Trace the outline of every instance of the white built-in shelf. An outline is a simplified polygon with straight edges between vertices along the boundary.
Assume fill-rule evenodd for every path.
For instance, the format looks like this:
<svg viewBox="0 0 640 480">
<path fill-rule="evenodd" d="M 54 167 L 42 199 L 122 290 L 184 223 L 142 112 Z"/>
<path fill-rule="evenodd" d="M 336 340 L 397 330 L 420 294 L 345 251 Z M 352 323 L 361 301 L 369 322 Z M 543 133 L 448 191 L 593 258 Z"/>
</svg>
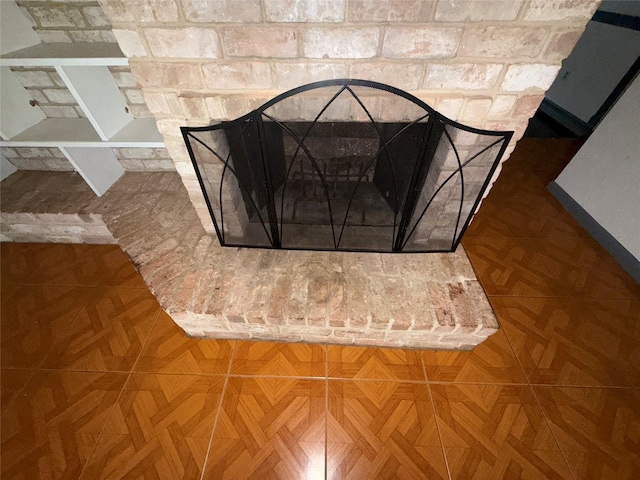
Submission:
<svg viewBox="0 0 640 480">
<path fill-rule="evenodd" d="M 108 147 L 131 148 L 141 147 L 146 148 L 160 148 L 164 147 L 162 136 L 157 130 L 154 119 L 135 119 L 126 125 L 108 140 L 103 141 L 88 120 L 83 118 L 47 118 L 10 139 L 5 141 L 0 141 L 0 146 L 9 147 L 79 147 L 95 148 Z"/>
<path fill-rule="evenodd" d="M 0 21 L 3 42 L 1 46 L 3 53 L 0 57 L 0 104 L 0 147 L 55 147 L 59 149 L 98 195 L 103 195 L 124 171 L 110 147 L 147 148 L 159 148 L 164 146 L 162 135 L 158 132 L 154 119 L 135 119 L 128 109 L 127 104 L 108 67 L 113 66 L 128 66 L 128 60 L 115 43 L 41 43 L 22 14 L 15 1 L 2 0 L 3 6 Z M 53 67 L 75 99 L 86 118 L 47 118 L 12 72 L 10 67 Z"/>
<path fill-rule="evenodd" d="M 117 44 L 113 43 L 50 43 L 36 45 L 5 54 L 0 57 L 0 66 L 19 67 L 41 66 L 45 67 L 68 66 L 128 66 L 128 59 L 124 57 Z"/>
</svg>

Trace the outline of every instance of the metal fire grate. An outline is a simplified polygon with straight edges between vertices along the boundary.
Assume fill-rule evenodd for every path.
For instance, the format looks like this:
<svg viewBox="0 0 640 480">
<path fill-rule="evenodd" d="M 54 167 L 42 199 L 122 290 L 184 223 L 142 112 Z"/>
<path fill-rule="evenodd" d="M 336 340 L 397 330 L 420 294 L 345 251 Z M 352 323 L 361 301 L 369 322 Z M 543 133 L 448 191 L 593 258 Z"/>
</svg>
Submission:
<svg viewBox="0 0 640 480">
<path fill-rule="evenodd" d="M 222 246 L 325 250 L 392 252 L 443 252 L 455 250 L 514 132 L 494 132 L 468 127 L 446 118 L 414 96 L 390 86 L 370 81 L 344 79 L 312 83 L 286 92 L 246 115 L 235 120 L 206 127 L 182 127 L 182 132 L 220 242 Z"/>
</svg>

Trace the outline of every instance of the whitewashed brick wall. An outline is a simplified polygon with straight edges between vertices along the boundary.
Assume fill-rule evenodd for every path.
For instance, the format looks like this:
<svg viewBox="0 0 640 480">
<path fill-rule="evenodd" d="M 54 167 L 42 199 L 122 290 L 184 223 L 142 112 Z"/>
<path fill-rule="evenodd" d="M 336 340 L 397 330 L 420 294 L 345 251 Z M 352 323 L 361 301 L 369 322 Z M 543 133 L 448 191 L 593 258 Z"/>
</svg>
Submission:
<svg viewBox="0 0 640 480">
<path fill-rule="evenodd" d="M 18 0 L 16 2 L 31 21 L 35 31 L 44 43 L 97 42 L 115 42 L 110 23 L 97 1 L 71 0 L 67 1 L 53 2 L 26 0 Z"/>
<path fill-rule="evenodd" d="M 243 115 L 283 91 L 309 82 L 344 77 L 375 80 L 407 90 L 451 118 L 482 128 L 516 130 L 506 156 L 511 152 L 557 74 L 562 60 L 569 54 L 601 0 L 187 0 L 164 2 L 148 0 L 99 0 L 123 52 L 130 57 L 133 75 L 141 87 L 150 111 L 159 122 L 168 149 L 206 226 L 212 225 L 178 129 L 180 125 L 202 125 Z"/>
</svg>

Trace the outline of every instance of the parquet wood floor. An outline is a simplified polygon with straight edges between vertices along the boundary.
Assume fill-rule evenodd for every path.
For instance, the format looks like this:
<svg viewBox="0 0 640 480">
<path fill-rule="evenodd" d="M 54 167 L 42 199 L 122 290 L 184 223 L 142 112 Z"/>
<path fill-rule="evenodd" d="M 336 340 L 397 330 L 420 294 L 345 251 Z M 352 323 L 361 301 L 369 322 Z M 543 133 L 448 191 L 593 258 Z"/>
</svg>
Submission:
<svg viewBox="0 0 640 480">
<path fill-rule="evenodd" d="M 189 339 L 158 306 L 126 256 L 114 246 L 19 244 L 0 244 L 1 410 L 1 475 L 3 479 L 300 479 L 582 479 L 628 480 L 640 478 L 640 289 L 559 205 L 545 190 L 575 150 L 576 142 L 557 140 L 522 140 L 464 238 L 465 247 L 503 328 L 471 352 L 423 351 Z"/>
</svg>

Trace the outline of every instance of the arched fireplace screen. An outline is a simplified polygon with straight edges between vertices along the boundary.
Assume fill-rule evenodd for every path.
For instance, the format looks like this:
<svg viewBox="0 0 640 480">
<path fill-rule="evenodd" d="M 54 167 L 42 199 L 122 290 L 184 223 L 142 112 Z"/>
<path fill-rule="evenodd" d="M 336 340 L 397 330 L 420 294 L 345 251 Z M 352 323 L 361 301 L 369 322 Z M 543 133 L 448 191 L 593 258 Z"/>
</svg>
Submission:
<svg viewBox="0 0 640 480">
<path fill-rule="evenodd" d="M 390 86 L 370 81 L 344 79 L 312 83 L 286 92 L 246 115 L 235 120 L 198 128 L 182 127 L 182 132 L 221 245 L 239 247 L 391 252 L 443 252 L 455 250 L 513 133 L 486 131 L 468 127 L 448 119 L 414 96 Z"/>
</svg>

